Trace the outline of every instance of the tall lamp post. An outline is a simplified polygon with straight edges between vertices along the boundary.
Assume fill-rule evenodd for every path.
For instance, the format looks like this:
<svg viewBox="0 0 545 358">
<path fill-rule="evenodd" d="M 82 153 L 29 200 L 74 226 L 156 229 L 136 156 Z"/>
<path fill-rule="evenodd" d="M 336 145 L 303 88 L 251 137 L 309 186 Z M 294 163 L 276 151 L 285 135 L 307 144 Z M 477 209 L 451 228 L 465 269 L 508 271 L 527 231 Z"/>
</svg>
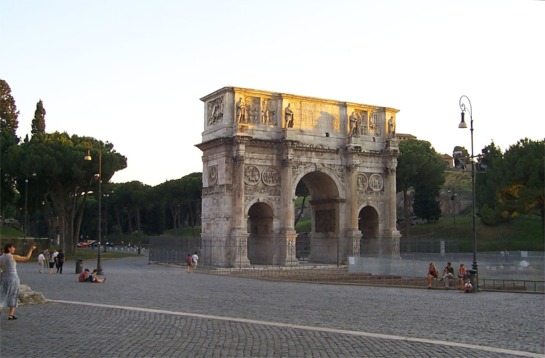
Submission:
<svg viewBox="0 0 545 358">
<path fill-rule="evenodd" d="M 101 213 L 102 191 L 102 154 L 101 145 L 99 145 L 99 171 L 97 176 L 98 178 L 98 229 L 97 227 L 98 233 L 98 243 L 97 250 L 98 248 L 97 257 L 97 274 L 102 275 L 103 272 L 101 262 L 101 241 L 102 235 L 101 231 L 102 227 L 101 222 Z M 83 159 L 91 162 L 92 158 L 90 154 L 90 149 L 88 149 L 87 154 Z"/>
<path fill-rule="evenodd" d="M 24 239 L 26 239 L 27 228 L 28 222 L 28 173 L 25 179 L 25 194 L 24 213 L 24 230 L 23 228 Z"/>
<path fill-rule="evenodd" d="M 474 152 L 474 148 L 473 131 L 474 133 L 472 114 L 472 107 L 470 99 L 466 95 L 462 95 L 459 100 L 459 104 L 461 111 L 461 121 L 458 127 L 461 128 L 467 128 L 467 124 L 465 121 L 465 113 L 468 112 L 470 116 L 471 149 L 471 172 L 472 194 L 472 222 L 473 244 L 473 261 L 472 266 L 474 276 L 475 274 L 474 285 L 474 290 L 478 292 L 478 275 L 477 252 L 477 243 L 476 220 L 476 206 L 475 173 Z M 464 102 L 464 98 L 467 102 L 469 106 L 468 108 Z"/>
<path fill-rule="evenodd" d="M 25 240 L 26 238 L 28 227 L 28 185 L 29 179 L 27 173 L 25 180 L 25 193 L 24 212 L 24 227 L 23 232 Z M 35 177 L 37 173 L 33 173 L 32 176 Z"/>
</svg>

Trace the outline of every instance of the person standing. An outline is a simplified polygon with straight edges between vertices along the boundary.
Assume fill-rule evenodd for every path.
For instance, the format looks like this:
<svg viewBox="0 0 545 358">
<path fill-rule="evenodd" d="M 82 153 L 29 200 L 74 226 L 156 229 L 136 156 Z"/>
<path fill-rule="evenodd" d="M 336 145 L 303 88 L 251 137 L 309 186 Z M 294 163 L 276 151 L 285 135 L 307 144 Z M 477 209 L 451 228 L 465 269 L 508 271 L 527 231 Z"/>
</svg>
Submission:
<svg viewBox="0 0 545 358">
<path fill-rule="evenodd" d="M 55 266 L 56 256 L 56 251 L 52 251 L 54 252 L 49 252 L 49 271 L 50 275 L 52 273 Z"/>
<path fill-rule="evenodd" d="M 194 271 L 197 267 L 199 258 L 196 251 L 192 256 L 192 268 Z"/>
<path fill-rule="evenodd" d="M 45 261 L 45 257 L 43 252 L 42 252 L 38 255 L 38 259 L 39 273 L 43 273 L 43 270 Z"/>
<path fill-rule="evenodd" d="M 192 259 L 192 255 L 189 253 L 186 258 L 187 269 L 187 273 L 190 273 L 193 261 Z"/>
<path fill-rule="evenodd" d="M 9 307 L 8 320 L 13 320 L 17 319 L 14 315 L 17 305 L 17 301 L 19 293 L 20 280 L 17 272 L 16 265 L 17 261 L 21 262 L 28 261 L 31 257 L 33 251 L 37 247 L 34 245 L 31 246 L 26 256 L 22 256 L 15 254 L 15 247 L 13 243 L 9 243 L 4 246 L 2 257 L 0 255 L 0 268 L 2 272 L 0 275 L 0 313 L 6 305 Z"/>
<path fill-rule="evenodd" d="M 62 274 L 64 262 L 65 262 L 65 256 L 62 249 L 60 249 L 56 259 L 57 265 L 57 273 L 58 273 Z"/>
</svg>

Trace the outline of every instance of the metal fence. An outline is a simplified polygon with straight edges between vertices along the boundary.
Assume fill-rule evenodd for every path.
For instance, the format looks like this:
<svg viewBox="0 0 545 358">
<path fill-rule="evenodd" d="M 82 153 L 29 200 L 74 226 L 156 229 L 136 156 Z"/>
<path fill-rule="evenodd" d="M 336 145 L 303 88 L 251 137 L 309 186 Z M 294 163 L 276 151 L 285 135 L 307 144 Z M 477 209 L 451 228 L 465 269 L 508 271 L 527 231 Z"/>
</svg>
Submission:
<svg viewBox="0 0 545 358">
<path fill-rule="evenodd" d="M 451 262 L 456 271 L 460 263 L 464 263 L 467 268 L 471 268 L 473 258 L 471 253 L 452 252 L 448 248 L 453 246 L 439 244 L 430 252 L 403 252 L 397 257 L 373 255 L 363 255 L 346 257 L 338 245 L 319 246 L 314 244 L 312 249 L 321 252 L 320 260 L 314 260 L 309 245 L 298 243 L 292 247 L 285 247 L 282 251 L 295 253 L 296 261 L 275 261 L 274 255 L 256 261 L 248 247 L 228 247 L 218 244 L 203 243 L 200 237 L 176 237 L 162 236 L 150 238 L 149 253 L 149 262 L 155 262 L 184 265 L 186 256 L 197 251 L 200 257 L 200 269 L 216 274 L 224 274 L 271 279 L 294 280 L 310 282 L 353 283 L 386 286 L 390 285 L 401 286 L 425 286 L 425 278 L 429 262 L 433 261 L 441 271 L 447 262 Z M 482 290 L 520 291 L 529 292 L 544 292 L 544 252 L 518 252 L 478 253 L 479 285 Z M 250 263 L 234 260 L 218 265 L 215 261 L 216 254 L 220 256 L 225 255 L 226 250 L 230 250 L 234 257 L 241 257 L 248 252 Z M 277 246 L 259 248 L 266 253 L 279 252 Z"/>
<path fill-rule="evenodd" d="M 149 246 L 149 261 L 170 264 L 178 264 L 185 263 L 185 257 L 189 254 L 201 251 L 201 237 L 186 237 L 164 236 L 158 237 L 150 237 Z"/>
</svg>

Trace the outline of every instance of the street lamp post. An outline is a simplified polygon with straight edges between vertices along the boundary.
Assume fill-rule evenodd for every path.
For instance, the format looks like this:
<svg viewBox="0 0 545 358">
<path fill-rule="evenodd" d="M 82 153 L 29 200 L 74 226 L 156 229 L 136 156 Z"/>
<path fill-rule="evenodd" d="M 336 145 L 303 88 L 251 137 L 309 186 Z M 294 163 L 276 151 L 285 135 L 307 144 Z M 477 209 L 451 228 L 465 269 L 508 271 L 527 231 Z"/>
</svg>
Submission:
<svg viewBox="0 0 545 358">
<path fill-rule="evenodd" d="M 104 240 L 107 240 L 107 235 L 108 219 L 108 200 L 109 194 L 106 194 L 102 195 L 106 198 L 105 207 L 105 215 L 106 219 L 104 225 Z M 103 247 L 104 252 L 108 251 L 107 250 L 108 242 L 106 241 Z"/>
<path fill-rule="evenodd" d="M 26 239 L 28 225 L 28 185 L 29 179 L 27 173 L 25 180 L 25 193 L 24 212 L 24 227 L 23 229 L 24 239 Z M 33 173 L 32 176 L 36 176 L 36 173 Z"/>
<path fill-rule="evenodd" d="M 103 272 L 101 262 L 101 245 L 102 231 L 101 219 L 102 185 L 102 154 L 101 145 L 99 145 L 99 169 L 97 177 L 98 177 L 98 229 L 97 227 L 98 233 L 98 243 L 97 250 L 98 248 L 97 257 L 97 274 L 102 275 Z M 92 159 L 89 148 L 87 154 L 83 160 L 91 161 Z"/>
<path fill-rule="evenodd" d="M 461 121 L 458 128 L 467 128 L 467 124 L 465 121 L 465 113 L 468 112 L 470 116 L 471 151 L 471 172 L 472 194 L 472 222 L 473 244 L 473 259 L 472 268 L 474 272 L 475 277 L 474 284 L 474 290 L 478 292 L 478 274 L 477 251 L 477 243 L 476 220 L 476 201 L 475 178 L 474 148 L 473 131 L 474 133 L 472 114 L 472 107 L 470 99 L 466 95 L 462 95 L 459 100 L 459 104 L 461 111 Z M 468 108 L 464 102 L 464 98 L 470 106 Z"/>
<path fill-rule="evenodd" d="M 28 174 L 25 179 L 25 194 L 24 213 L 24 230 L 23 228 L 24 239 L 26 239 L 27 228 L 28 222 Z"/>
</svg>

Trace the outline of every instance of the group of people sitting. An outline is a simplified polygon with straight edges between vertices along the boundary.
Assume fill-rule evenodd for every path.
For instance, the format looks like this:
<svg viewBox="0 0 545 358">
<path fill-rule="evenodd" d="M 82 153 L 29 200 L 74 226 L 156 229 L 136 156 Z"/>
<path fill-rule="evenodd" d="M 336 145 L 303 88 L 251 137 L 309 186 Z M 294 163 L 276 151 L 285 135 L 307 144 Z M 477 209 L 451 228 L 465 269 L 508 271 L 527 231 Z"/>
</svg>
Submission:
<svg viewBox="0 0 545 358">
<path fill-rule="evenodd" d="M 78 282 L 83 282 L 102 283 L 106 281 L 106 278 L 101 278 L 97 277 L 98 273 L 98 269 L 94 269 L 91 274 L 89 268 L 85 268 L 83 272 L 79 275 Z"/>
<path fill-rule="evenodd" d="M 469 293 L 473 292 L 473 286 L 469 279 L 469 275 L 466 268 L 463 263 L 459 266 L 457 278 L 458 282 L 458 288 L 465 291 L 465 293 Z M 444 267 L 440 281 L 444 281 L 445 289 L 449 289 L 449 280 L 455 278 L 454 271 L 451 262 L 448 262 L 446 266 Z M 439 272 L 434 263 L 430 262 L 428 269 L 427 280 L 427 288 L 431 288 L 433 280 L 439 278 Z"/>
</svg>

